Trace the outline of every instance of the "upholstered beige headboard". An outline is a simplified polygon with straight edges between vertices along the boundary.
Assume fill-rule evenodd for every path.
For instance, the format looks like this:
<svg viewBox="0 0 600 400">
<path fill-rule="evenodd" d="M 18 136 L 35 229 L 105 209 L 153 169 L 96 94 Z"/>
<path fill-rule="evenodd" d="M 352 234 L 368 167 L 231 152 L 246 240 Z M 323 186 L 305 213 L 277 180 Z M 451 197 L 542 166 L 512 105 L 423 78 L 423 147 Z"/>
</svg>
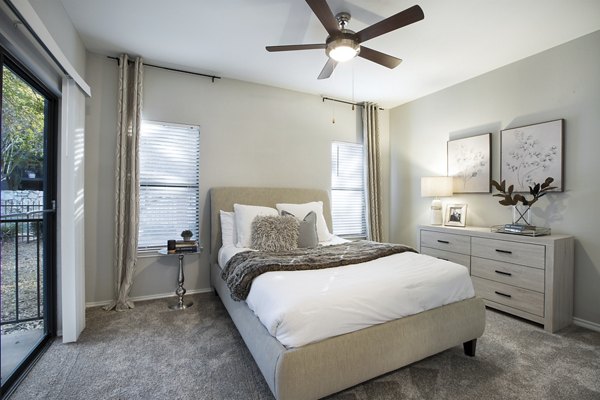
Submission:
<svg viewBox="0 0 600 400">
<path fill-rule="evenodd" d="M 314 189 L 290 188 L 234 187 L 217 187 L 210 190 L 211 235 L 210 258 L 212 263 L 217 262 L 218 251 L 222 245 L 220 219 L 219 210 L 228 211 L 233 211 L 233 206 L 235 203 L 242 204 L 274 207 L 278 203 L 304 203 L 314 201 L 322 201 L 324 216 L 330 231 L 332 226 L 330 203 L 328 192 L 324 190 Z"/>
</svg>

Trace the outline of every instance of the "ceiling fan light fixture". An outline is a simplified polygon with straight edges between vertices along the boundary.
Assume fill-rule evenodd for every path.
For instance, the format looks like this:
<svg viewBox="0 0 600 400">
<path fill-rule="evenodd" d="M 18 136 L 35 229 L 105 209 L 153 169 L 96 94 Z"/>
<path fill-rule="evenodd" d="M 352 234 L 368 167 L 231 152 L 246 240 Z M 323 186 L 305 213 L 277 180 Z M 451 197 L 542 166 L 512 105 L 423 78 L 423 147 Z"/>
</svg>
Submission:
<svg viewBox="0 0 600 400">
<path fill-rule="evenodd" d="M 329 42 L 326 49 L 326 53 L 329 57 L 338 62 L 345 62 L 350 60 L 358 55 L 360 51 L 360 47 L 358 43 L 351 39 L 345 38 L 340 38 Z"/>
<path fill-rule="evenodd" d="M 266 46 L 266 50 L 270 52 L 319 49 L 325 49 L 328 59 L 317 79 L 326 79 L 330 77 L 338 63 L 346 62 L 357 56 L 385 67 L 392 69 L 398 66 L 403 60 L 359 44 L 421 20 L 425 17 L 420 6 L 416 5 L 356 32 L 346 28 L 351 18 L 349 12 L 340 12 L 334 16 L 326 0 L 305 0 L 308 5 L 328 33 L 325 43 L 317 44 L 284 45 L 278 46 Z"/>
</svg>

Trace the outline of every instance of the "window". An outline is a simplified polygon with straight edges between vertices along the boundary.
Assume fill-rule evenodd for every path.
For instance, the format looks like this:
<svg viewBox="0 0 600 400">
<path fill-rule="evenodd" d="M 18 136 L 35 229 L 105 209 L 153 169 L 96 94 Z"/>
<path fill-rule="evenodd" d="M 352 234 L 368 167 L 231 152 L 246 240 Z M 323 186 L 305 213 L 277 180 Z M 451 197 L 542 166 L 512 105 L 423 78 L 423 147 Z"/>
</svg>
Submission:
<svg viewBox="0 0 600 400">
<path fill-rule="evenodd" d="M 181 239 L 180 234 L 183 230 L 191 230 L 197 240 L 199 231 L 199 127 L 168 123 L 144 121 L 141 128 L 139 152 L 140 164 L 140 212 L 138 249 L 166 247 L 167 239 Z"/>
<path fill-rule="evenodd" d="M 339 236 L 362 238 L 367 238 L 364 163 L 363 146 L 359 144 L 338 142 L 332 142 L 332 185 L 331 190 L 333 229 L 333 233 Z"/>
</svg>

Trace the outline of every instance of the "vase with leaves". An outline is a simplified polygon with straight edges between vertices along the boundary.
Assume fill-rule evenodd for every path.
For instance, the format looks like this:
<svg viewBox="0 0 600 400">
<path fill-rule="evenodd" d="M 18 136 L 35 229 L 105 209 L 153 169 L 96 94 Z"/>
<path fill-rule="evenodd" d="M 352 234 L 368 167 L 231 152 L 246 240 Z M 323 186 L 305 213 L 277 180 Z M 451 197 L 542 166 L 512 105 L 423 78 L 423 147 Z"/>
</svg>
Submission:
<svg viewBox="0 0 600 400">
<path fill-rule="evenodd" d="M 557 188 L 549 185 L 555 180 L 551 177 L 549 177 L 542 183 L 533 183 L 533 186 L 529 186 L 529 194 L 533 197 L 529 200 L 523 195 L 519 193 L 513 193 L 514 189 L 514 185 L 509 185 L 507 188 L 505 179 L 499 183 L 494 180 L 490 182 L 500 193 L 494 194 L 493 196 L 503 198 L 498 202 L 502 205 L 507 206 L 513 206 L 513 224 L 526 225 L 531 225 L 530 214 L 531 206 L 538 201 L 538 199 L 544 196 L 550 191 Z"/>
</svg>

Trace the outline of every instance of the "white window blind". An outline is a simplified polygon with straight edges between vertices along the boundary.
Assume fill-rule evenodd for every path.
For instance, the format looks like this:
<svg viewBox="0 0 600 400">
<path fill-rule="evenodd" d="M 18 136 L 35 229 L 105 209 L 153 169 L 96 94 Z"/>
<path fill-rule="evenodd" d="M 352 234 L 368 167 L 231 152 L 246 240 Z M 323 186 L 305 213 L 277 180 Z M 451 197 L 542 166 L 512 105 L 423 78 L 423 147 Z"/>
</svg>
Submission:
<svg viewBox="0 0 600 400">
<path fill-rule="evenodd" d="M 333 233 L 339 236 L 367 238 L 364 163 L 363 146 L 359 144 L 338 142 L 332 142 L 332 200 Z"/>
<path fill-rule="evenodd" d="M 140 170 L 140 211 L 138 248 L 166 247 L 168 239 L 181 240 L 180 233 L 184 230 L 192 230 L 195 239 L 199 239 L 199 149 L 200 139 L 198 126 L 194 126 L 157 122 L 144 121 L 141 128 L 139 152 Z"/>
</svg>

